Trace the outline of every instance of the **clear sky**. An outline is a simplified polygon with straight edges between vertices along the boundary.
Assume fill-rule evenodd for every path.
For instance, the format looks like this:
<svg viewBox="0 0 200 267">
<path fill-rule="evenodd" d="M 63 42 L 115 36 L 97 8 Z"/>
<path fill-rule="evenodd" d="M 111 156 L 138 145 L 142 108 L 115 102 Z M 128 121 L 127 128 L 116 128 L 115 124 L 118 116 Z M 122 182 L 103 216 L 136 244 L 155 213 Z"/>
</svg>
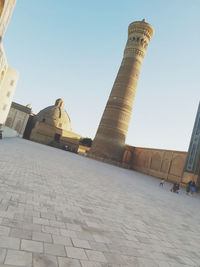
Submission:
<svg viewBox="0 0 200 267">
<path fill-rule="evenodd" d="M 143 64 L 136 93 L 131 121 L 127 138 L 127 143 L 136 146 L 162 148 L 187 151 L 200 97 L 200 0 L 73 0 L 33 0 L 18 0 L 14 12 L 3 41 L 9 64 L 20 72 L 20 78 L 13 101 L 26 105 L 30 103 L 34 113 L 54 103 L 57 98 L 62 98 L 65 103 L 65 107 L 71 119 L 73 131 L 83 136 L 94 138 L 100 120 L 115 78 L 121 62 L 127 38 L 128 23 L 145 18 L 155 29 L 155 34 L 149 45 Z"/>
</svg>

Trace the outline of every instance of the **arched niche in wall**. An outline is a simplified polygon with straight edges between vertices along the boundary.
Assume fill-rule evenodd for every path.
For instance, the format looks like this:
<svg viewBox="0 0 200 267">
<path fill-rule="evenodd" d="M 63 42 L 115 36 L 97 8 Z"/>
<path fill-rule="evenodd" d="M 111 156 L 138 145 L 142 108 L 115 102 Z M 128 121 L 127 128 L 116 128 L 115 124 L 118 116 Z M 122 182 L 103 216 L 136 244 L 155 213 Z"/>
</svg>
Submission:
<svg viewBox="0 0 200 267">
<path fill-rule="evenodd" d="M 137 160 L 136 161 L 138 166 L 143 167 L 145 166 L 145 162 L 146 154 L 144 151 L 140 151 L 138 155 L 137 156 Z"/>
<path fill-rule="evenodd" d="M 151 159 L 151 169 L 158 171 L 160 170 L 161 164 L 161 157 L 159 153 L 158 152 L 154 154 L 153 155 Z"/>
<path fill-rule="evenodd" d="M 172 159 L 171 167 L 170 170 L 170 174 L 178 176 L 181 176 L 184 168 L 185 163 L 185 159 L 184 158 L 180 156 L 176 156 L 176 157 Z"/>
<path fill-rule="evenodd" d="M 162 162 L 161 168 L 161 172 L 167 173 L 169 169 L 170 161 L 169 159 L 164 159 Z"/>
<path fill-rule="evenodd" d="M 8 117 L 5 124 L 7 127 L 11 127 L 12 119 L 11 117 Z"/>
<path fill-rule="evenodd" d="M 149 151 L 148 150 L 145 154 L 145 168 L 149 168 L 149 165 L 151 156 L 151 152 Z"/>
<path fill-rule="evenodd" d="M 130 164 L 131 163 L 132 155 L 131 151 L 127 150 L 124 152 L 123 158 L 123 162 L 127 164 Z"/>
<path fill-rule="evenodd" d="M 15 130 L 19 133 L 21 126 L 21 120 L 18 120 L 15 126 Z"/>
</svg>

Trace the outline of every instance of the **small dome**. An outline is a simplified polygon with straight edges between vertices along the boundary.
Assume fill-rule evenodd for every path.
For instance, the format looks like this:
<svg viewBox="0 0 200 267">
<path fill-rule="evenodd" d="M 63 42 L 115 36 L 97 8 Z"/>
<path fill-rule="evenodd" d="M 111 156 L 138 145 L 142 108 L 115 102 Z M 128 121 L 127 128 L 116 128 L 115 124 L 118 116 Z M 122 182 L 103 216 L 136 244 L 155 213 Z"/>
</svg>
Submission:
<svg viewBox="0 0 200 267">
<path fill-rule="evenodd" d="M 61 128 L 59 129 L 65 130 L 72 131 L 71 122 L 69 117 L 67 113 L 64 109 L 64 104 L 63 100 L 59 98 L 59 99 L 56 100 L 55 105 L 51 106 L 48 107 L 40 111 L 36 116 L 36 121 L 44 122 L 45 123 L 50 125 L 54 127 Z"/>
</svg>

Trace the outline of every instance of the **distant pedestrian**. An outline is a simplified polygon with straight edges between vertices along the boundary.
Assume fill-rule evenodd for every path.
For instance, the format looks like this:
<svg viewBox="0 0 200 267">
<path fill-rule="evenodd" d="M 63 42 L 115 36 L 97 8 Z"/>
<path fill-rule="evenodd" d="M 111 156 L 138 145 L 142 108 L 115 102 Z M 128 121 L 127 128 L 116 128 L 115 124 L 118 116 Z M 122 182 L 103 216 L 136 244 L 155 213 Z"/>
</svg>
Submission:
<svg viewBox="0 0 200 267">
<path fill-rule="evenodd" d="M 159 186 L 163 187 L 163 186 L 165 183 L 166 182 L 165 179 L 162 179 L 159 185 Z"/>
<path fill-rule="evenodd" d="M 195 191 L 196 186 L 195 182 L 192 182 L 190 186 L 190 192 L 192 196 Z"/>
<path fill-rule="evenodd" d="M 173 186 L 170 191 L 172 192 L 179 193 L 180 186 L 178 182 L 175 182 L 173 185 Z"/>
<path fill-rule="evenodd" d="M 192 180 L 191 180 L 187 183 L 186 188 L 186 194 L 189 194 L 190 193 L 190 189 L 192 182 Z"/>
</svg>

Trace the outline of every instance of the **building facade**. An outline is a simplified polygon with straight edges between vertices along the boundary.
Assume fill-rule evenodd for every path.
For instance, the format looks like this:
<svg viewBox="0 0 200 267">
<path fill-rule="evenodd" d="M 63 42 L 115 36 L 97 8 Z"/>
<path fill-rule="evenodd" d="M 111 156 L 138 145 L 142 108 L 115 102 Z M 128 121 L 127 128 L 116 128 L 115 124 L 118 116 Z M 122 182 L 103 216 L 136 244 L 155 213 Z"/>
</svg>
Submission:
<svg viewBox="0 0 200 267">
<path fill-rule="evenodd" d="M 9 67 L 8 67 L 5 74 L 2 82 L 2 86 L 0 88 L 0 123 L 1 125 L 4 124 L 7 118 L 11 105 L 13 97 L 16 87 L 19 76 L 19 73 L 15 70 Z"/>
<path fill-rule="evenodd" d="M 5 123 L 11 104 L 16 86 L 18 80 L 19 74 L 17 71 L 12 68 L 9 67 L 7 61 L 5 52 L 3 47 L 2 40 L 3 37 L 5 33 L 10 19 L 16 2 L 15 0 L 0 0 L 0 126 Z"/>
<path fill-rule="evenodd" d="M 200 183 L 200 102 L 199 104 L 194 125 L 192 134 L 189 147 L 188 153 L 185 166 L 184 169 L 184 177 L 183 177 L 185 182 L 192 180 L 196 182 Z"/>
<path fill-rule="evenodd" d="M 16 2 L 16 0 L 0 0 L 0 38 L 2 39 L 5 33 L 9 22 L 13 12 Z"/>
<path fill-rule="evenodd" d="M 27 125 L 28 120 L 31 113 L 31 109 L 29 105 L 25 106 L 22 105 L 14 102 L 12 102 L 11 107 L 6 120 L 5 126 L 6 126 L 16 131 L 18 135 L 18 136 L 23 137 L 25 129 Z"/>
<path fill-rule="evenodd" d="M 151 25 L 142 20 L 143 21 L 137 21 L 130 24 L 128 30 L 128 38 L 124 53 L 123 59 L 111 92 L 106 106 L 90 151 L 88 154 L 89 156 L 100 160 L 105 159 L 121 162 L 125 148 L 125 142 L 130 120 L 132 111 L 133 103 L 142 63 L 146 53 L 147 47 L 153 35 L 154 31 Z"/>
</svg>

